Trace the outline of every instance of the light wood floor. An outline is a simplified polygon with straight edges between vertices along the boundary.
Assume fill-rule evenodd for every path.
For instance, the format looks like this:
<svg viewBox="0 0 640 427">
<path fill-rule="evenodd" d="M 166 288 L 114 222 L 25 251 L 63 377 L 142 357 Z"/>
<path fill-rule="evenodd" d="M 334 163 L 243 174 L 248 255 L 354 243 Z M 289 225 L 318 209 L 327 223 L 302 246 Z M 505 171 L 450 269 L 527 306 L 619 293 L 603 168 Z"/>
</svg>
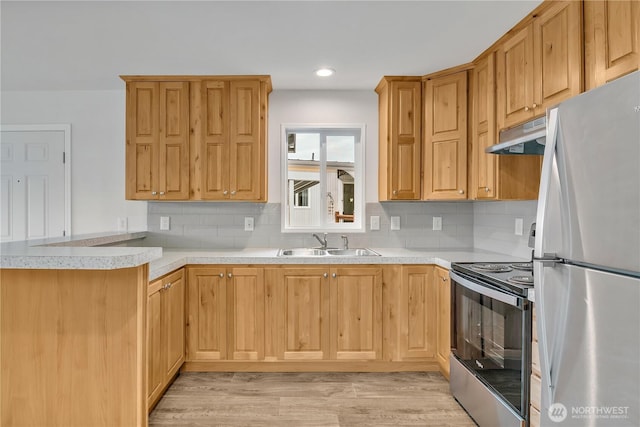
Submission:
<svg viewBox="0 0 640 427">
<path fill-rule="evenodd" d="M 149 416 L 149 426 L 380 426 L 384 425 L 405 426 L 476 426 L 450 394 L 447 381 L 438 373 L 428 372 L 406 372 L 402 373 L 184 373 L 179 376 Z"/>
</svg>

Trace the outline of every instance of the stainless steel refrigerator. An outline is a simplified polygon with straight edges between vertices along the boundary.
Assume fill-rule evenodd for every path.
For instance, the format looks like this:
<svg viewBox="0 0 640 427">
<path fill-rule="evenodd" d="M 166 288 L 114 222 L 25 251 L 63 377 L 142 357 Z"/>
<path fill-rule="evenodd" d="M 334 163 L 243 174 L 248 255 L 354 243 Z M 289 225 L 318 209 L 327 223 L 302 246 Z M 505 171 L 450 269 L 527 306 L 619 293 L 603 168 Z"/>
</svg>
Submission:
<svg viewBox="0 0 640 427">
<path fill-rule="evenodd" d="M 547 131 L 537 215 L 534 257 L 534 279 L 542 378 L 541 425 L 546 426 L 640 426 L 640 72 L 636 72 L 563 102 L 547 112 Z"/>
</svg>

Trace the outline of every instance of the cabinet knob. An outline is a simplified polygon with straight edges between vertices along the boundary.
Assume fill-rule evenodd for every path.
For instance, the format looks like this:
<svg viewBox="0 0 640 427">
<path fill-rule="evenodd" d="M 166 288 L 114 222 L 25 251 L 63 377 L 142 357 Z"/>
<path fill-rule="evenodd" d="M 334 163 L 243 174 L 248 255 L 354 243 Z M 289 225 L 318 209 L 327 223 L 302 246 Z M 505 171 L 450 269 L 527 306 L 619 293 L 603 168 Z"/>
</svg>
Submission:
<svg viewBox="0 0 640 427">
<path fill-rule="evenodd" d="M 443 282 L 446 282 L 447 280 L 447 278 L 443 276 L 441 278 Z"/>
<path fill-rule="evenodd" d="M 534 103 L 533 102 L 532 108 L 537 108 L 538 106 L 538 104 Z"/>
<path fill-rule="evenodd" d="M 151 194 L 153 195 L 157 195 L 157 192 L 156 191 L 152 191 Z"/>
<path fill-rule="evenodd" d="M 337 274 L 336 273 L 332 273 L 332 277 L 335 278 L 337 277 Z"/>
<path fill-rule="evenodd" d="M 524 109 L 524 111 L 528 111 L 531 109 L 527 106 L 525 106 Z"/>
<path fill-rule="evenodd" d="M 222 278 L 224 277 L 224 273 L 219 273 L 219 277 Z"/>
<path fill-rule="evenodd" d="M 392 193 L 393 195 L 397 195 L 397 191 L 395 190 L 393 190 Z"/>
<path fill-rule="evenodd" d="M 231 195 L 235 195 L 236 193 L 236 192 L 234 189 L 232 192 L 231 190 Z"/>
<path fill-rule="evenodd" d="M 232 273 L 228 273 L 228 278 L 232 278 L 233 276 L 233 274 Z"/>
<path fill-rule="evenodd" d="M 486 193 L 490 192 L 490 191 L 489 187 L 485 187 L 485 192 L 488 192 Z"/>
<path fill-rule="evenodd" d="M 461 189 L 457 192 L 460 194 L 464 194 L 464 190 Z"/>
<path fill-rule="evenodd" d="M 328 273 L 324 273 L 323 276 L 324 278 L 328 278 L 329 274 L 328 276 Z"/>
<path fill-rule="evenodd" d="M 225 189 L 223 192 L 223 195 L 227 195 L 228 193 L 227 189 L 226 191 Z"/>
<path fill-rule="evenodd" d="M 166 193 L 163 191 L 162 191 L 158 194 L 163 195 Z"/>
</svg>

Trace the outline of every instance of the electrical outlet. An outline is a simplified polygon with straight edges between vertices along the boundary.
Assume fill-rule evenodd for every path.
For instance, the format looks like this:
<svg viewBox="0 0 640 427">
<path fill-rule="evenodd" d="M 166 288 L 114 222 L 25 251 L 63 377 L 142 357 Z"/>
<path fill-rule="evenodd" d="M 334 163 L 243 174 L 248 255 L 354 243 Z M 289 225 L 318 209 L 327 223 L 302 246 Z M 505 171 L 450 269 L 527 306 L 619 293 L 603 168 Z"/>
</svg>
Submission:
<svg viewBox="0 0 640 427">
<path fill-rule="evenodd" d="M 373 230 L 380 230 L 380 217 L 378 216 L 371 216 L 370 219 L 370 229 Z"/>
<path fill-rule="evenodd" d="M 393 216 L 389 219 L 391 219 L 390 228 L 390 230 L 400 230 L 400 217 L 398 216 Z"/>
<path fill-rule="evenodd" d="M 441 231 L 442 229 L 442 217 L 433 217 L 433 219 L 432 230 L 437 231 Z"/>
<path fill-rule="evenodd" d="M 254 229 L 254 218 L 252 217 L 245 217 L 244 220 L 244 230 L 247 231 L 253 231 Z"/>
<path fill-rule="evenodd" d="M 117 230 L 120 232 L 126 232 L 128 228 L 128 221 L 126 217 L 119 217 L 117 220 Z"/>
<path fill-rule="evenodd" d="M 169 230 L 170 230 L 170 217 L 160 217 L 160 230 L 164 231 Z"/>
<path fill-rule="evenodd" d="M 523 234 L 523 218 L 516 218 L 515 221 L 515 235 L 522 236 Z"/>
</svg>

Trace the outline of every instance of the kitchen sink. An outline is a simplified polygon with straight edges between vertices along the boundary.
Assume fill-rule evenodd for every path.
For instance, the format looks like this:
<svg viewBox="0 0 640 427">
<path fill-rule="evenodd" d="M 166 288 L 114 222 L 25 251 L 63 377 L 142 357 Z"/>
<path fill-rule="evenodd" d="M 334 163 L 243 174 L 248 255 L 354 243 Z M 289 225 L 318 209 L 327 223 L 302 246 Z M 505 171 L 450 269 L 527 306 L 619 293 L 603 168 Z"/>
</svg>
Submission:
<svg viewBox="0 0 640 427">
<path fill-rule="evenodd" d="M 329 248 L 331 249 L 305 248 L 296 248 L 292 249 L 279 249 L 278 256 L 308 257 L 337 256 L 357 256 L 355 257 L 364 256 L 379 256 L 381 255 L 369 249 L 365 248 L 341 249 Z"/>
<path fill-rule="evenodd" d="M 278 252 L 278 256 L 292 256 L 307 257 L 324 256 L 328 255 L 326 251 L 322 249 L 304 248 L 296 248 L 294 249 L 282 249 Z"/>
<path fill-rule="evenodd" d="M 366 248 L 355 248 L 353 249 L 331 249 L 327 250 L 327 254 L 334 256 L 381 256 L 376 252 Z"/>
</svg>

